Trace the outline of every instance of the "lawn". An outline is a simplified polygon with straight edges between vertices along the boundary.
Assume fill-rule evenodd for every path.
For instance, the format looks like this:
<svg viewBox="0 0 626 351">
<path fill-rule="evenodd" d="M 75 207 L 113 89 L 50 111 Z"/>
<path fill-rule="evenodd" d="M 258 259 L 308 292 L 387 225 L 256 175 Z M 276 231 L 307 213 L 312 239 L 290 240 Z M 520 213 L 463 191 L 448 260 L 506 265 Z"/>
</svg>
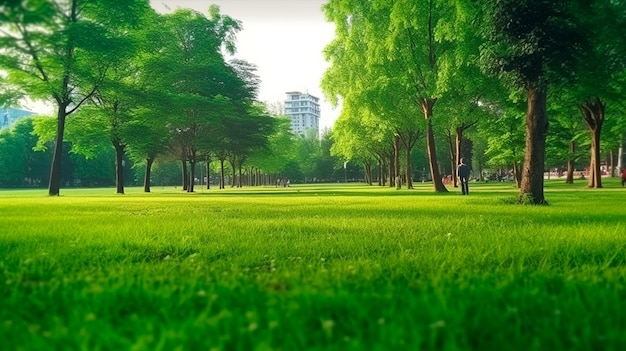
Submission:
<svg viewBox="0 0 626 351">
<path fill-rule="evenodd" d="M 400 190 L 352 184 L 208 190 L 187 194 L 178 189 L 155 187 L 150 195 L 130 187 L 125 195 L 114 195 L 114 189 L 63 189 L 61 197 L 48 197 L 46 190 L 2 190 L 0 198 L 0 348 L 8 350 L 491 350 L 621 350 L 626 348 L 626 249 L 626 192 L 615 179 L 607 179 L 604 189 L 587 189 L 581 181 L 571 186 L 556 180 L 546 181 L 547 206 L 524 206 L 512 204 L 518 192 L 510 183 L 470 183 L 471 196 L 461 196 L 457 188 L 446 194 L 435 194 L 429 184 L 417 184 L 416 190 Z"/>
</svg>

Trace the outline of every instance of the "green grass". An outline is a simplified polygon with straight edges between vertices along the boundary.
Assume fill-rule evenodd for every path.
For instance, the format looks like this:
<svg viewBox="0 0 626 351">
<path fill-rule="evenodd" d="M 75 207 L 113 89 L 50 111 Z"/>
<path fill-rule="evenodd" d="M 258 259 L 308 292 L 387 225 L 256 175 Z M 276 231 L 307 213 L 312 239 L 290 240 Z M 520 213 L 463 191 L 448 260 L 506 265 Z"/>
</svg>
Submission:
<svg viewBox="0 0 626 351">
<path fill-rule="evenodd" d="M 131 187 L 125 195 L 113 195 L 114 189 L 63 189 L 61 197 L 48 197 L 45 190 L 0 190 L 0 348 L 10 350 L 367 350 L 623 350 L 626 346 L 626 214 L 626 192 L 615 179 L 608 179 L 604 189 L 586 189 L 582 182 L 570 186 L 554 180 L 546 183 L 547 206 L 511 205 L 518 192 L 508 183 L 470 184 L 471 196 L 461 196 L 455 188 L 448 194 L 435 194 L 427 183 L 412 191 L 354 185 L 332 185 L 203 190 L 188 195 L 176 189 L 155 187 L 150 195 Z"/>
</svg>

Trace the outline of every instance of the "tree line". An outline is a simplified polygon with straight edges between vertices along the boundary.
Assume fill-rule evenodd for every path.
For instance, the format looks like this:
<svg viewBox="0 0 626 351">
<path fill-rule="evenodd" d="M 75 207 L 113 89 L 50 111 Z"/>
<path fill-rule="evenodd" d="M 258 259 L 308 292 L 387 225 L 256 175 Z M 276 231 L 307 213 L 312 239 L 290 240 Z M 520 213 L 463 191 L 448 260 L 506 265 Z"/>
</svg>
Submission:
<svg viewBox="0 0 626 351">
<path fill-rule="evenodd" d="M 208 188 L 224 186 L 229 187 L 269 185 L 276 185 L 276 179 L 290 179 L 292 184 L 320 182 L 361 181 L 362 174 L 360 166 L 355 163 L 350 163 L 343 170 L 343 161 L 332 155 L 330 150 L 333 143 L 330 130 L 324 131 L 319 139 L 315 132 L 300 136 L 290 133 L 290 120 L 277 117 L 278 128 L 269 138 L 267 148 L 245 163 L 241 174 L 229 163 L 223 170 L 219 161 L 213 158 L 196 163 L 194 185 Z M 46 187 L 49 174 L 53 149 L 53 141 L 47 141 L 42 148 L 40 139 L 35 131 L 37 124 L 44 120 L 52 120 L 48 117 L 33 116 L 20 119 L 10 127 L 0 129 L 0 188 Z M 134 158 L 132 153 L 124 155 L 122 161 L 125 170 L 123 178 L 116 177 L 116 152 L 114 147 L 104 139 L 101 145 L 92 152 L 72 152 L 75 148 L 72 141 L 65 141 L 63 147 L 63 165 L 61 185 L 68 187 L 109 187 L 121 182 L 121 186 L 144 186 L 147 166 L 146 160 Z M 176 154 L 171 153 L 158 156 L 151 166 L 150 183 L 154 186 L 176 186 L 185 191 L 189 181 L 183 181 L 182 162 Z"/>
<path fill-rule="evenodd" d="M 341 101 L 342 111 L 335 127 L 335 152 L 347 159 L 388 166 L 390 181 L 403 181 L 410 189 L 412 169 L 410 154 L 419 140 L 425 140 L 430 174 L 436 192 L 447 192 L 441 172 L 442 164 L 448 163 L 453 171 L 461 157 L 472 160 L 479 177 L 487 163 L 498 164 L 512 171 L 520 189 L 519 202 L 537 204 L 546 203 L 543 192 L 544 170 L 555 163 L 567 170 L 567 182 L 573 181 L 574 165 L 583 157 L 579 147 L 586 147 L 589 160 L 587 167 L 589 187 L 602 187 L 601 150 L 606 150 L 607 166 L 613 166 L 626 126 L 623 91 L 626 75 L 626 43 L 619 38 L 626 28 L 626 3 L 622 1 L 555 0 L 551 1 L 517 0 L 478 1 L 468 0 L 420 0 L 374 1 L 331 0 L 323 7 L 328 20 L 336 25 L 336 37 L 325 49 L 326 58 L 331 63 L 322 80 L 323 90 L 336 103 Z M 448 161 L 441 161 L 437 147 L 446 144 Z M 436 142 L 443 137 L 445 143 Z"/>
<path fill-rule="evenodd" d="M 0 4 L 0 70 L 4 71 L 1 98 L 4 105 L 14 105 L 24 97 L 51 102 L 56 110 L 56 118 L 37 118 L 32 121 L 33 134 L 37 136 L 36 150 L 51 153 L 48 195 L 59 195 L 61 185 L 73 181 L 62 175 L 70 170 L 64 166 L 68 153 L 82 156 L 87 160 L 101 157 L 113 148 L 117 193 L 124 193 L 125 164 L 145 164 L 144 189 L 150 191 L 151 170 L 156 158 L 180 161 L 184 189 L 193 193 L 199 163 L 218 162 L 220 175 L 220 187 L 224 187 L 226 169 L 242 184 L 244 169 L 261 174 L 279 174 L 291 156 L 284 144 L 292 144 L 294 136 L 288 133 L 288 122 L 270 115 L 265 107 L 257 101 L 259 81 L 254 64 L 234 58 L 236 33 L 241 29 L 241 22 L 220 13 L 218 6 L 210 6 L 207 14 L 182 8 L 168 14 L 155 13 L 147 0 L 110 1 L 105 0 L 32 0 L 28 1 L 5 1 Z M 6 137 L 32 125 L 27 122 L 5 133 Z M 16 172 L 11 183 L 23 172 Z"/>
</svg>

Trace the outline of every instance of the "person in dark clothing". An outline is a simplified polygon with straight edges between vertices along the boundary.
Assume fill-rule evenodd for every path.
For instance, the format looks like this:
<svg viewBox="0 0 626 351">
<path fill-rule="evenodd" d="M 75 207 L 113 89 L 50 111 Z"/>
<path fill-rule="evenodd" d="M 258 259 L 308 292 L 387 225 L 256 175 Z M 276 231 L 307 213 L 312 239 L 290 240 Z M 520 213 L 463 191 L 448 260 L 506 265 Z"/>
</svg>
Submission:
<svg viewBox="0 0 626 351">
<path fill-rule="evenodd" d="M 461 186 L 462 194 L 465 195 L 469 194 L 468 179 L 469 181 L 470 172 L 470 168 L 464 162 L 464 158 L 460 158 L 460 163 L 457 168 L 457 174 Z"/>
</svg>

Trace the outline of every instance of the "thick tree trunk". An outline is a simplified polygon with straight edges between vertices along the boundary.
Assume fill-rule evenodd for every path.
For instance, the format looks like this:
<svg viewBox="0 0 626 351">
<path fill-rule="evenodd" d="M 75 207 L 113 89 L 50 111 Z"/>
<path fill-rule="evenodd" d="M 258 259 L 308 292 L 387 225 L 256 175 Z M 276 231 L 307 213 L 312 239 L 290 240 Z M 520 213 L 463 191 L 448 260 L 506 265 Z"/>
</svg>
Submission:
<svg viewBox="0 0 626 351">
<path fill-rule="evenodd" d="M 574 156 L 576 144 L 575 145 L 575 140 L 571 139 L 569 143 L 569 152 L 567 164 L 566 184 L 573 184 L 574 182 Z"/>
<path fill-rule="evenodd" d="M 597 97 L 595 97 L 578 106 L 582 114 L 583 119 L 589 130 L 591 135 L 591 149 L 588 184 L 588 187 L 593 188 L 602 188 L 602 181 L 600 167 L 600 143 L 601 131 L 605 116 L 605 107 L 602 101 Z"/>
<path fill-rule="evenodd" d="M 144 178 L 144 192 L 148 192 L 147 193 L 151 192 L 151 168 L 153 164 L 154 160 L 154 158 L 148 157 L 146 160 L 146 166 Z"/>
<path fill-rule="evenodd" d="M 124 162 L 123 157 L 124 155 L 125 145 L 121 144 L 117 139 L 112 141 L 115 150 L 116 156 L 116 161 L 115 165 L 116 169 L 116 194 L 124 194 Z"/>
<path fill-rule="evenodd" d="M 544 189 L 545 138 L 548 126 L 548 122 L 546 108 L 547 95 L 545 90 L 530 87 L 527 91 L 528 106 L 526 120 L 526 133 L 525 158 L 522 173 L 519 202 L 533 204 L 545 204 Z"/>
<path fill-rule="evenodd" d="M 55 145 L 51 167 L 49 182 L 49 196 L 60 196 L 60 187 L 62 175 L 63 142 L 64 138 L 65 121 L 67 116 L 65 104 L 59 104 L 57 112 L 57 134 L 56 136 Z"/>
<path fill-rule="evenodd" d="M 448 191 L 443 183 L 439 170 L 437 159 L 436 147 L 433 128 L 432 125 L 432 109 L 437 99 L 422 99 L 422 107 L 424 111 L 424 115 L 427 123 L 426 134 L 429 165 L 434 188 L 435 192 L 448 192 Z"/>
</svg>

